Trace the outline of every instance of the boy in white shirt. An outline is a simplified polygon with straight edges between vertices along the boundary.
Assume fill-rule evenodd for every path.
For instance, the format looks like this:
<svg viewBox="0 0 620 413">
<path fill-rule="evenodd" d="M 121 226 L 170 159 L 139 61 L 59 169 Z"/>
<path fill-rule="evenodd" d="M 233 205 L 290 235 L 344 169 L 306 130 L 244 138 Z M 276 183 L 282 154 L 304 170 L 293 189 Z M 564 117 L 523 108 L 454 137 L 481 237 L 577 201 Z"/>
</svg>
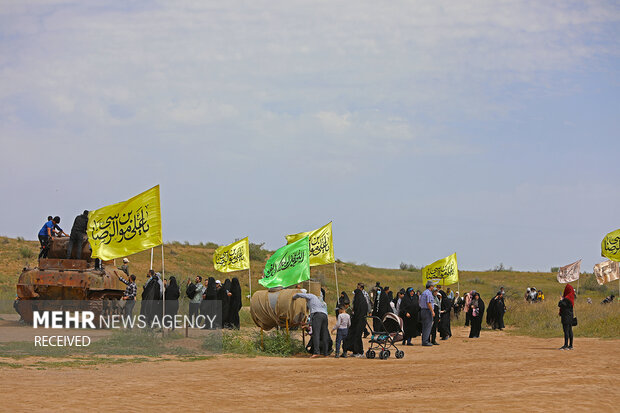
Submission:
<svg viewBox="0 0 620 413">
<path fill-rule="evenodd" d="M 349 328 L 351 324 L 350 317 L 346 312 L 344 307 L 338 307 L 338 316 L 336 325 L 332 328 L 332 332 L 337 331 L 336 339 L 335 358 L 338 358 L 341 344 L 346 337 L 347 337 Z M 342 356 L 344 358 L 346 358 L 346 351 L 343 351 Z"/>
</svg>

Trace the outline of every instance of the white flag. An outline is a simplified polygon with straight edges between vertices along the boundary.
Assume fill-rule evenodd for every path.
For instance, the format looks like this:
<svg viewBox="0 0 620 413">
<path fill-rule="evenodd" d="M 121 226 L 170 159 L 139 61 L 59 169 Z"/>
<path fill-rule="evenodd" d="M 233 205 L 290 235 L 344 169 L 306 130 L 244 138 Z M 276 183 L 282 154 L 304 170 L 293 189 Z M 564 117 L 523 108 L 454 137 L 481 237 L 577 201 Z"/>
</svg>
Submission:
<svg viewBox="0 0 620 413">
<path fill-rule="evenodd" d="M 594 265 L 594 273 L 596 277 L 597 281 L 600 285 L 613 281 L 620 279 L 620 269 L 619 262 L 609 261 L 610 260 Z"/>
<path fill-rule="evenodd" d="M 558 282 L 563 283 L 567 283 L 575 281 L 579 279 L 580 273 L 580 266 L 582 259 L 578 260 L 578 261 L 560 268 L 557 275 Z"/>
</svg>

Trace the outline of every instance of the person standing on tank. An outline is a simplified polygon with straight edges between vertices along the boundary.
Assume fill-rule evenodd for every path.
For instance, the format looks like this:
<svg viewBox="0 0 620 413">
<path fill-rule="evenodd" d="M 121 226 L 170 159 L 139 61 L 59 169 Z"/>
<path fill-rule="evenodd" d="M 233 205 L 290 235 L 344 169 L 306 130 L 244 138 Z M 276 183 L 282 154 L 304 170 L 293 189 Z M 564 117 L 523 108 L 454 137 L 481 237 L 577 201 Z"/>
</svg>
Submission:
<svg viewBox="0 0 620 413">
<path fill-rule="evenodd" d="M 40 230 L 38 234 L 38 238 L 40 242 L 41 246 L 41 250 L 38 258 L 47 258 L 49 251 L 51 237 L 56 233 L 55 227 L 60 223 L 60 218 L 61 217 L 57 216 L 52 219 L 47 221 Z M 61 228 L 60 233 L 64 234 Z"/>
<path fill-rule="evenodd" d="M 76 259 L 81 259 L 83 246 L 87 238 L 88 210 L 85 210 L 84 212 L 76 217 L 73 224 L 70 235 L 67 250 L 66 259 L 70 259 L 74 248 L 77 248 L 76 255 Z M 126 274 L 129 275 L 128 271 Z"/>
</svg>

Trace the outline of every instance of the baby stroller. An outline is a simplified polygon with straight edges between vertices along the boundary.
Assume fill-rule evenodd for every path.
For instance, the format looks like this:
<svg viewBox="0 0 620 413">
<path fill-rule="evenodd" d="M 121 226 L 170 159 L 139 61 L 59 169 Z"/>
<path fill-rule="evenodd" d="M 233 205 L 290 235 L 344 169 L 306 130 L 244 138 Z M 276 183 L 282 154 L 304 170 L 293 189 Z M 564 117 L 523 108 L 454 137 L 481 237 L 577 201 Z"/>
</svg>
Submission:
<svg viewBox="0 0 620 413">
<path fill-rule="evenodd" d="M 394 313 L 388 312 L 382 320 L 375 316 L 366 317 L 366 324 L 371 333 L 369 342 L 370 346 L 366 352 L 366 358 L 373 359 L 376 357 L 376 351 L 379 351 L 379 359 L 387 359 L 391 356 L 390 348 L 396 349 L 395 356 L 398 360 L 404 357 L 404 352 L 396 347 L 396 342 L 402 341 L 403 337 L 403 320 Z M 369 319 L 375 320 L 382 331 L 374 331 L 369 323 Z"/>
</svg>

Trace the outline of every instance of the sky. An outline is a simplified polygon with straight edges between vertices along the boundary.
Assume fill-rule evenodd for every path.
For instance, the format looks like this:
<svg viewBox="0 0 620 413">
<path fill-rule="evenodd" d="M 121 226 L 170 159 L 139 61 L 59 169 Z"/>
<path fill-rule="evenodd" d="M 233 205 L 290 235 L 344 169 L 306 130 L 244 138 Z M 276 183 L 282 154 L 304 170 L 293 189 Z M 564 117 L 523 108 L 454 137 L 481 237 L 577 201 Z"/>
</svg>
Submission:
<svg viewBox="0 0 620 413">
<path fill-rule="evenodd" d="M 500 265 L 526 271 L 548 270 L 583 258 L 582 270 L 590 271 L 600 258 L 600 243 L 605 234 L 620 227 L 619 154 L 620 98 L 620 5 L 615 1 L 260 1 L 16 1 L 0 0 L 0 193 L 1 235 L 34 239 L 48 215 L 60 215 L 66 232 L 77 214 L 127 199 L 155 185 L 160 184 L 164 240 L 227 243 L 246 236 L 272 250 L 285 244 L 284 235 L 311 230 L 333 221 L 335 256 L 342 260 L 393 269 L 403 262 L 423 266 L 457 251 L 459 269 L 484 270 Z"/>
</svg>

